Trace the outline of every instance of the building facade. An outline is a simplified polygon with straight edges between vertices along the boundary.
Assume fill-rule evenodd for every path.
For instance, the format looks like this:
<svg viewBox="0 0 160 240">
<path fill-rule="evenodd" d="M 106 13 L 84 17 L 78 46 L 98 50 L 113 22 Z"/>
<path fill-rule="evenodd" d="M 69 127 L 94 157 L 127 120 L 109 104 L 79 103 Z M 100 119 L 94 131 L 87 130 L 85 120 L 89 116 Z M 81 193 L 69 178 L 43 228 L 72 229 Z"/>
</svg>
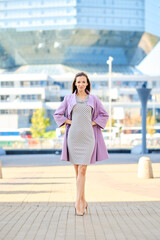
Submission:
<svg viewBox="0 0 160 240">
<path fill-rule="evenodd" d="M 107 110 L 109 93 L 108 82 L 108 68 L 106 61 L 110 55 L 113 57 L 112 90 L 112 107 L 122 106 L 126 112 L 132 113 L 138 111 L 140 114 L 140 104 L 136 91 L 136 87 L 140 86 L 144 81 L 149 83 L 149 86 L 153 88 L 149 101 L 149 108 L 154 110 L 157 119 L 159 119 L 159 76 L 152 77 L 143 75 L 136 67 L 152 50 L 159 40 L 160 36 L 160 31 L 159 0 L 152 1 L 150 0 L 81 0 L 40 0 L 14 0 L 7 1 L 0 1 L 0 113 L 1 127 L 9 126 L 18 128 L 23 127 L 29 127 L 31 124 L 31 117 L 35 109 L 44 107 L 48 116 L 52 119 L 53 113 L 63 99 L 65 95 L 71 93 L 71 86 L 75 73 L 82 71 L 87 72 L 92 82 L 92 93 L 98 96 L 103 102 Z M 52 129 L 56 127 L 53 121 Z"/>
<path fill-rule="evenodd" d="M 34 111 L 40 108 L 45 108 L 47 116 L 51 118 L 52 124 L 50 129 L 55 129 L 56 125 L 53 118 L 53 114 L 66 94 L 70 94 L 72 82 L 74 78 L 74 74 L 72 71 L 59 74 L 59 66 L 52 65 L 54 74 L 53 76 L 49 65 L 48 74 L 37 73 L 33 73 L 37 68 L 43 71 L 43 67 L 46 71 L 47 66 L 43 66 L 22 67 L 29 69 L 26 71 L 31 71 L 32 73 L 25 74 L 16 72 L 10 73 L 6 72 L 1 74 L 0 83 L 0 116 L 1 128 L 29 128 L 31 125 L 31 118 Z M 112 114 L 114 113 L 114 109 L 118 107 L 123 109 L 124 115 L 129 114 L 132 118 L 135 114 L 140 115 L 140 104 L 136 89 L 136 88 L 141 87 L 144 82 L 148 82 L 148 87 L 152 88 L 152 92 L 149 98 L 148 109 L 154 112 L 157 121 L 160 122 L 160 84 L 159 77 L 150 77 L 138 74 L 132 74 L 130 69 L 130 74 L 126 72 L 122 74 L 116 73 L 112 73 L 112 86 L 111 90 L 112 102 Z M 109 78 L 108 74 L 95 74 L 90 73 L 89 75 L 92 85 L 91 93 L 99 97 L 108 111 L 109 108 Z M 57 74 L 55 74 L 56 69 L 57 67 Z"/>
</svg>

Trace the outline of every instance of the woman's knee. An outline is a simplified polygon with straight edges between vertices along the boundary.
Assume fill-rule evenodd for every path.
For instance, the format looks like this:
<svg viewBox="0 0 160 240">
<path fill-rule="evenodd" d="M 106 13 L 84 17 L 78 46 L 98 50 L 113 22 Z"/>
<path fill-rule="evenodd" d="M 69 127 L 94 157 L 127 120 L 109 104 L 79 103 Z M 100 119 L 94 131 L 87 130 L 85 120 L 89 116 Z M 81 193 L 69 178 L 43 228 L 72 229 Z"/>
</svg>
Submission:
<svg viewBox="0 0 160 240">
<path fill-rule="evenodd" d="M 78 174 L 85 176 L 87 167 L 86 165 L 79 165 L 78 172 Z"/>
<path fill-rule="evenodd" d="M 74 166 L 76 173 L 78 173 L 78 165 L 73 164 L 75 165 Z"/>
</svg>

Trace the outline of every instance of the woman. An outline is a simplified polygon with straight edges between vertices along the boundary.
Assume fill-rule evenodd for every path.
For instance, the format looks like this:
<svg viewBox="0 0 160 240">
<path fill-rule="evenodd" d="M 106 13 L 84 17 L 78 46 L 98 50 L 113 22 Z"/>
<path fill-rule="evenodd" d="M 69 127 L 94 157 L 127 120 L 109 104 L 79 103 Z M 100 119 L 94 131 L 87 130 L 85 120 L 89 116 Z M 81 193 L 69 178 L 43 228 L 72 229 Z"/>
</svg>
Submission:
<svg viewBox="0 0 160 240">
<path fill-rule="evenodd" d="M 75 206 L 75 214 L 82 217 L 87 210 L 88 204 L 85 199 L 85 180 L 87 165 L 92 164 L 98 161 L 104 160 L 109 158 L 107 149 L 102 135 L 101 128 L 104 129 L 108 120 L 109 116 L 103 106 L 98 97 L 90 94 L 91 88 L 91 84 L 89 79 L 86 73 L 82 72 L 77 73 L 72 84 L 72 94 L 65 96 L 63 101 L 55 112 L 54 117 L 57 124 L 60 127 L 65 124 L 66 124 L 61 160 L 68 161 L 74 164 L 76 175 L 77 196 Z"/>
</svg>

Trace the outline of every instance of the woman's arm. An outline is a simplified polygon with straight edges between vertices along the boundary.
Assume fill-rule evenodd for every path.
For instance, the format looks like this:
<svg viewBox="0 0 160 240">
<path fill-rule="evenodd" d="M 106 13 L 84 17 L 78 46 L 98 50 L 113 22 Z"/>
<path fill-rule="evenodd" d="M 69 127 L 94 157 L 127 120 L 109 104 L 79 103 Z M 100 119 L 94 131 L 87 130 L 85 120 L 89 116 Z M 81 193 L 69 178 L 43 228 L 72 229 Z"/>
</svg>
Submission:
<svg viewBox="0 0 160 240">
<path fill-rule="evenodd" d="M 58 126 L 59 127 L 63 126 L 66 122 L 67 123 L 68 120 L 67 117 L 64 116 L 65 113 L 67 108 L 67 97 L 65 96 L 63 101 L 62 101 L 60 105 L 53 115 L 56 122 Z"/>
<path fill-rule="evenodd" d="M 101 102 L 97 96 L 96 99 L 96 105 L 97 111 L 98 113 L 96 118 L 92 120 L 98 125 L 103 129 L 104 129 L 106 125 L 109 118 L 109 116 L 107 112 L 103 106 Z"/>
</svg>

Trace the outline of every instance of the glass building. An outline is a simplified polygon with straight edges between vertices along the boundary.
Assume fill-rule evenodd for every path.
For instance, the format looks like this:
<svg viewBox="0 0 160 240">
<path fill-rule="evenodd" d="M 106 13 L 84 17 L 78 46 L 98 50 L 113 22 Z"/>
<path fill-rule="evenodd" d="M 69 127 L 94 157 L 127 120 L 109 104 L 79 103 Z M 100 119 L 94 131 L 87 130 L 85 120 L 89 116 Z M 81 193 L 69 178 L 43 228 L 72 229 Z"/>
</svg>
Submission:
<svg viewBox="0 0 160 240">
<path fill-rule="evenodd" d="M 80 71 L 86 71 L 90 76 L 92 83 L 92 92 L 100 97 L 108 109 L 108 68 L 106 61 L 110 55 L 114 58 L 113 65 L 113 73 L 112 84 L 114 96 L 112 106 L 123 105 L 127 109 L 132 107 L 139 108 L 139 101 L 136 93 L 135 88 L 145 81 L 149 81 L 150 86 L 154 88 L 155 99 L 159 99 L 159 94 L 158 89 L 160 88 L 157 77 L 150 78 L 142 74 L 136 67 L 152 50 L 159 40 L 160 36 L 160 1 L 142 0 L 48 0 L 13 0 L 5 1 L 0 1 L 0 102 L 0 111 L 5 120 L 10 114 L 17 115 L 19 119 L 15 125 L 18 127 L 26 127 L 30 126 L 30 118 L 34 109 L 39 108 L 42 106 L 46 108 L 48 114 L 50 117 L 58 105 L 65 95 L 70 93 L 71 84 L 74 74 Z M 158 100 L 156 100 L 153 107 L 158 108 Z M 152 108 L 152 102 L 150 98 L 150 108 Z M 22 121 L 25 115 L 26 120 Z M 3 120 L 4 124 L 7 122 Z"/>
<path fill-rule="evenodd" d="M 107 56 L 112 55 L 114 59 L 114 64 L 121 65 L 136 65 L 143 59 L 147 52 L 143 43 L 145 41 L 151 41 L 147 36 L 143 36 L 145 32 L 151 33 L 153 36 L 151 49 L 157 43 L 160 33 L 159 0 L 152 1 L 150 0 L 132 0 L 128 1 L 124 0 L 66 0 L 52 1 L 48 0 L 44 1 L 34 0 L 10 0 L 10 1 L 0 1 L 0 27 L 1 31 L 0 38 L 0 42 L 1 60 L 1 67 L 10 67 L 27 64 L 105 64 Z"/>
</svg>

